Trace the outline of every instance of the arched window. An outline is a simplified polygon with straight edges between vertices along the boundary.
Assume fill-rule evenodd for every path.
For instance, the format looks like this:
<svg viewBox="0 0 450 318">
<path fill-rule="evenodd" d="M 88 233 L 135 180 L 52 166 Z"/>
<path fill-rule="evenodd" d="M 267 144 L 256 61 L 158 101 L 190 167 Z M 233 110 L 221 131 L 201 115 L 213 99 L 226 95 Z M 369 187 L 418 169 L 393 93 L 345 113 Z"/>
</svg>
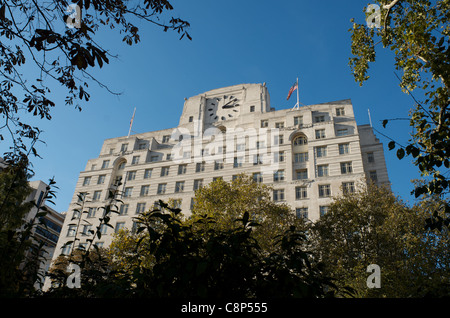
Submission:
<svg viewBox="0 0 450 318">
<path fill-rule="evenodd" d="M 293 145 L 296 146 L 305 145 L 307 144 L 307 140 L 306 136 L 302 135 L 300 135 L 296 137 L 293 140 Z"/>
</svg>

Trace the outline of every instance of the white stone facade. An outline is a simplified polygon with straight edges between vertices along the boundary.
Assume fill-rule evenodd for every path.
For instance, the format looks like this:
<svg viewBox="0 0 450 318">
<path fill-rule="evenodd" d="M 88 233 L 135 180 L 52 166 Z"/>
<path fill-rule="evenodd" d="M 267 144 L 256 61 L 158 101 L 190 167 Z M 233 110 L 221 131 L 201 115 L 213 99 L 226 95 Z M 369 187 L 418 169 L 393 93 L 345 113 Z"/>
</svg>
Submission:
<svg viewBox="0 0 450 318">
<path fill-rule="evenodd" d="M 214 90 L 186 99 L 178 127 L 105 140 L 98 158 L 88 160 L 85 170 L 81 172 L 57 248 L 61 247 L 76 236 L 82 246 L 91 235 L 82 235 L 95 229 L 103 212 L 109 190 L 115 187 L 115 182 L 121 178 L 119 189 L 122 193 L 121 215 L 111 214 L 111 223 L 115 228 L 126 227 L 132 230 L 134 217 L 139 213 L 152 207 L 156 200 L 178 199 L 183 213 L 189 215 L 196 187 L 207 184 L 220 176 L 227 182 L 240 173 L 252 174 L 256 180 L 272 186 L 274 200 L 288 203 L 299 216 L 317 220 L 326 210 L 334 195 L 341 193 L 343 187 L 351 191 L 368 176 L 381 184 L 389 184 L 382 144 L 377 139 L 369 125 L 357 126 L 350 100 L 345 100 L 301 107 L 297 109 L 274 110 L 270 105 L 269 93 L 264 84 L 243 84 Z M 88 202 L 84 204 L 82 218 L 88 222 L 77 222 L 77 216 L 72 220 L 73 211 L 78 208 L 78 193 L 87 193 Z M 102 246 L 109 246 L 114 229 L 106 228 L 102 237 L 94 242 Z M 72 224 L 79 224 L 78 229 Z"/>
</svg>

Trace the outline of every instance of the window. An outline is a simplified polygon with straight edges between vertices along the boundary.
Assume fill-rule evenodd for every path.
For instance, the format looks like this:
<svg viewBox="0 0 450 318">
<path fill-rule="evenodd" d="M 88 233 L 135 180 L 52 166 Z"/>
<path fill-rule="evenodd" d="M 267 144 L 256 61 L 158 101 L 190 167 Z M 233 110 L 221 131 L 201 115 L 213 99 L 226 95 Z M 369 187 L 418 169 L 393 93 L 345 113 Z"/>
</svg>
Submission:
<svg viewBox="0 0 450 318">
<path fill-rule="evenodd" d="M 132 189 L 134 188 L 130 187 L 126 187 L 124 191 L 124 197 L 131 197 L 132 193 Z"/>
<path fill-rule="evenodd" d="M 82 192 L 78 194 L 77 197 L 77 202 L 81 202 L 85 200 L 86 198 L 87 193 L 86 192 Z"/>
<path fill-rule="evenodd" d="M 318 165 L 317 167 L 318 177 L 321 177 L 328 176 L 328 165 Z"/>
<path fill-rule="evenodd" d="M 326 185 L 319 185 L 319 197 L 329 197 L 331 196 L 331 192 L 330 185 L 328 184 Z"/>
<path fill-rule="evenodd" d="M 152 172 L 153 169 L 145 169 L 144 174 L 144 179 L 148 179 L 151 178 Z"/>
<path fill-rule="evenodd" d="M 299 136 L 295 138 L 294 137 L 293 144 L 294 146 L 305 145 L 307 144 L 307 140 L 306 136 Z"/>
<path fill-rule="evenodd" d="M 285 198 L 284 193 L 284 189 L 275 189 L 277 190 L 273 190 L 273 200 L 277 202 L 279 201 L 283 201 Z"/>
<path fill-rule="evenodd" d="M 298 218 L 302 218 L 307 219 L 308 217 L 308 209 L 307 207 L 303 207 L 301 208 L 296 208 L 296 217 Z"/>
<path fill-rule="evenodd" d="M 115 229 L 115 233 L 117 233 L 122 229 L 125 227 L 125 222 L 117 222 L 116 225 Z"/>
<path fill-rule="evenodd" d="M 296 178 L 297 180 L 308 179 L 308 176 L 307 169 L 298 169 L 300 170 L 296 170 Z"/>
<path fill-rule="evenodd" d="M 243 157 L 234 157 L 234 161 L 233 166 L 235 168 L 242 167 L 243 161 Z"/>
<path fill-rule="evenodd" d="M 263 141 L 257 141 L 256 143 L 256 147 L 257 149 L 261 149 L 265 148 L 265 142 Z"/>
<path fill-rule="evenodd" d="M 92 225 L 83 225 L 82 234 L 83 236 L 84 234 L 84 236 L 93 234 L 92 229 Z"/>
<path fill-rule="evenodd" d="M 196 163 L 196 172 L 203 172 L 205 169 L 205 162 L 198 162 L 200 163 Z"/>
<path fill-rule="evenodd" d="M 193 190 L 195 191 L 199 189 L 203 186 L 203 179 L 197 179 L 195 180 L 194 181 Z"/>
<path fill-rule="evenodd" d="M 76 232 L 76 225 L 69 225 L 68 228 L 67 237 L 71 237 L 75 236 Z"/>
<path fill-rule="evenodd" d="M 137 203 L 136 208 L 136 214 L 142 213 L 146 211 L 145 210 L 146 203 Z"/>
<path fill-rule="evenodd" d="M 236 145 L 236 151 L 245 151 L 245 145 L 246 147 L 245 143 L 240 143 Z"/>
<path fill-rule="evenodd" d="M 306 199 L 307 197 L 307 187 L 305 186 L 298 186 L 295 188 L 296 200 Z"/>
<path fill-rule="evenodd" d="M 146 143 L 141 143 L 139 144 L 138 145 L 138 149 L 141 150 L 145 149 L 146 147 Z"/>
<path fill-rule="evenodd" d="M 327 155 L 327 147 L 325 146 L 318 146 L 320 147 L 316 147 L 316 154 L 318 158 L 326 157 Z"/>
<path fill-rule="evenodd" d="M 102 169 L 104 169 L 108 168 L 109 164 L 110 161 L 108 160 L 104 160 L 102 164 Z"/>
<path fill-rule="evenodd" d="M 352 163 L 350 162 L 344 162 L 340 164 L 341 168 L 341 174 L 348 174 L 352 173 Z"/>
<path fill-rule="evenodd" d="M 128 172 L 127 173 L 127 180 L 130 181 L 135 180 L 136 175 L 136 171 L 130 171 Z"/>
<path fill-rule="evenodd" d="M 263 179 L 262 174 L 258 172 L 259 173 L 253 173 L 253 181 L 256 182 L 263 182 Z"/>
<path fill-rule="evenodd" d="M 253 106 L 250 106 L 250 112 L 255 112 L 255 106 L 251 105 Z"/>
<path fill-rule="evenodd" d="M 122 204 L 119 209 L 119 215 L 127 215 L 128 213 L 129 204 Z"/>
<path fill-rule="evenodd" d="M 257 154 L 253 156 L 253 164 L 256 165 L 263 164 L 262 157 L 262 155 L 261 154 Z"/>
<path fill-rule="evenodd" d="M 283 151 L 279 151 L 281 152 L 275 152 L 274 155 L 274 162 L 284 162 L 285 158 L 285 152 Z"/>
<path fill-rule="evenodd" d="M 93 201 L 97 201 L 100 200 L 101 194 L 102 191 L 100 190 L 96 190 L 98 191 L 94 191 L 93 197 Z"/>
<path fill-rule="evenodd" d="M 187 169 L 187 165 L 186 164 L 182 164 L 178 166 L 178 175 L 180 175 L 185 174 Z"/>
<path fill-rule="evenodd" d="M 165 194 L 166 190 L 166 188 L 167 184 L 165 183 L 161 183 L 163 184 L 158 184 L 157 194 Z"/>
<path fill-rule="evenodd" d="M 169 153 L 167 154 L 166 155 L 166 160 L 168 161 L 172 160 L 172 155 L 173 154 Z"/>
<path fill-rule="evenodd" d="M 374 169 L 374 171 L 369 171 L 369 177 L 372 181 L 376 183 L 377 181 L 377 173 Z"/>
<path fill-rule="evenodd" d="M 132 165 L 135 165 L 139 163 L 140 156 L 133 156 L 132 161 Z"/>
<path fill-rule="evenodd" d="M 89 176 L 90 177 L 85 177 L 83 182 L 83 186 L 86 186 L 90 184 L 91 177 Z"/>
<path fill-rule="evenodd" d="M 170 135 L 164 135 L 162 139 L 162 143 L 168 143 L 170 139 Z"/>
<path fill-rule="evenodd" d="M 321 116 L 316 116 L 314 117 L 314 121 L 315 123 L 324 122 L 325 120 L 325 116 L 323 115 L 319 115 Z"/>
<path fill-rule="evenodd" d="M 355 182 L 343 182 L 342 185 L 343 193 L 353 193 L 355 192 L 354 183 Z"/>
<path fill-rule="evenodd" d="M 91 207 L 87 209 L 89 210 L 88 211 L 87 218 L 93 218 L 95 217 L 96 209 L 97 208 Z"/>
<path fill-rule="evenodd" d="M 284 136 L 282 135 L 275 135 L 274 138 L 274 145 L 282 145 L 284 142 Z"/>
<path fill-rule="evenodd" d="M 315 131 L 315 135 L 316 139 L 321 139 L 326 138 L 325 133 L 325 129 L 319 129 Z"/>
<path fill-rule="evenodd" d="M 268 120 L 261 120 L 261 128 L 264 128 L 268 127 Z"/>
<path fill-rule="evenodd" d="M 107 234 L 107 232 L 108 226 L 105 224 L 101 224 L 100 227 L 100 233 L 103 234 Z"/>
<path fill-rule="evenodd" d="M 193 116 L 190 116 L 189 118 L 189 122 L 193 122 Z"/>
<path fill-rule="evenodd" d="M 183 181 L 178 181 L 177 183 L 176 181 L 175 188 L 175 193 L 179 193 L 184 191 L 184 186 L 185 182 Z"/>
<path fill-rule="evenodd" d="M 162 167 L 161 169 L 161 173 L 160 175 L 161 177 L 166 176 L 169 174 L 169 167 Z"/>
<path fill-rule="evenodd" d="M 73 213 L 72 218 L 72 220 L 75 220 L 80 218 L 81 214 L 81 212 L 77 210 L 76 209 Z"/>
<path fill-rule="evenodd" d="M 344 136 L 349 134 L 348 129 L 338 129 L 336 133 L 337 136 Z"/>
<path fill-rule="evenodd" d="M 349 152 L 349 144 L 347 143 L 343 143 L 345 144 L 339 144 L 339 154 L 341 155 L 348 154 Z"/>
<path fill-rule="evenodd" d="M 123 152 L 127 151 L 128 145 L 127 143 L 123 144 L 121 146 L 121 151 Z"/>
<path fill-rule="evenodd" d="M 336 116 L 344 116 L 345 114 L 345 109 L 343 108 L 336 108 Z"/>
<path fill-rule="evenodd" d="M 295 153 L 294 156 L 294 162 L 297 163 L 307 162 L 308 160 L 308 153 L 306 152 L 302 152 L 304 153 Z"/>
<path fill-rule="evenodd" d="M 369 152 L 368 154 L 367 152 L 367 159 L 369 163 L 373 163 L 375 162 L 374 158 L 374 154 L 373 152 Z"/>
<path fill-rule="evenodd" d="M 66 244 L 63 246 L 62 253 L 64 255 L 69 255 L 71 252 L 72 247 L 72 243 L 68 244 Z"/>
<path fill-rule="evenodd" d="M 295 126 L 302 125 L 303 125 L 303 116 L 295 116 L 294 119 L 294 124 Z"/>
<path fill-rule="evenodd" d="M 329 206 L 319 206 L 320 215 L 321 217 L 328 213 L 329 209 Z"/>
<path fill-rule="evenodd" d="M 285 177 L 285 171 L 283 170 L 279 170 L 275 172 L 273 178 L 275 183 L 276 182 L 284 181 Z"/>
<path fill-rule="evenodd" d="M 279 123 L 275 123 L 275 128 L 282 129 L 280 128 L 284 128 L 284 122 L 277 122 Z"/>
<path fill-rule="evenodd" d="M 140 191 L 140 196 L 148 196 L 149 192 L 149 187 L 151 186 L 147 185 L 142 185 Z"/>
<path fill-rule="evenodd" d="M 224 168 L 224 165 L 222 161 L 221 160 L 219 161 L 215 161 L 214 164 L 214 170 L 220 170 Z"/>
<path fill-rule="evenodd" d="M 151 162 L 155 162 L 159 161 L 159 155 L 152 155 L 150 159 Z"/>
<path fill-rule="evenodd" d="M 97 184 L 103 184 L 105 181 L 106 175 L 99 175 L 97 182 Z"/>
<path fill-rule="evenodd" d="M 121 162 L 118 166 L 118 170 L 123 170 L 125 168 L 126 162 L 125 161 Z"/>
</svg>

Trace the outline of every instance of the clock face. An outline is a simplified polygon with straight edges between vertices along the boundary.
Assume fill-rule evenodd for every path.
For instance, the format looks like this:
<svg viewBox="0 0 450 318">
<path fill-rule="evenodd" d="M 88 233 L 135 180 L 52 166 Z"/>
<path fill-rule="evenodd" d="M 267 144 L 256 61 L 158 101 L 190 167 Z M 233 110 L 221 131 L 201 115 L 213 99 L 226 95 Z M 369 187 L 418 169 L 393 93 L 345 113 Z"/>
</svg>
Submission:
<svg viewBox="0 0 450 318">
<path fill-rule="evenodd" d="M 207 99 L 206 108 L 206 116 L 209 121 L 221 121 L 233 119 L 238 115 L 240 107 L 240 102 L 239 98 L 233 95 L 223 95 L 221 96 L 215 97 Z"/>
</svg>

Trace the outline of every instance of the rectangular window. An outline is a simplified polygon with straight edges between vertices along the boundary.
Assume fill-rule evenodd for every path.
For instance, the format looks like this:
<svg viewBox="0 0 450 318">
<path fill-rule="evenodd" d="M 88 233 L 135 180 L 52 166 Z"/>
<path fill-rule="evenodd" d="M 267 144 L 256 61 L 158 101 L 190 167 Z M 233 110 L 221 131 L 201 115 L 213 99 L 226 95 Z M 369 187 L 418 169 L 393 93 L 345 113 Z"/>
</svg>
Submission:
<svg viewBox="0 0 450 318">
<path fill-rule="evenodd" d="M 172 160 L 172 155 L 173 154 L 169 153 L 167 154 L 166 155 L 166 160 L 168 161 Z"/>
<path fill-rule="evenodd" d="M 328 165 L 318 165 L 317 168 L 318 177 L 321 177 L 328 176 Z"/>
<path fill-rule="evenodd" d="M 343 193 L 354 193 L 355 191 L 354 182 L 344 182 L 343 181 L 342 186 Z"/>
<path fill-rule="evenodd" d="M 306 199 L 307 197 L 307 187 L 303 186 L 298 186 L 295 188 L 296 200 Z"/>
<path fill-rule="evenodd" d="M 274 181 L 274 182 L 278 182 L 286 180 L 285 179 L 285 171 L 283 170 L 279 170 L 275 172 L 273 177 Z"/>
<path fill-rule="evenodd" d="M 285 158 L 285 152 L 283 151 L 279 151 L 281 152 L 275 152 L 274 155 L 274 162 L 284 162 Z"/>
<path fill-rule="evenodd" d="M 86 198 L 87 193 L 86 192 L 82 192 L 78 194 L 77 197 L 77 202 L 83 202 Z"/>
<path fill-rule="evenodd" d="M 88 211 L 87 218 L 93 218 L 95 217 L 96 209 L 97 208 L 91 207 L 87 209 L 89 210 Z"/>
<path fill-rule="evenodd" d="M 345 109 L 343 108 L 336 108 L 336 116 L 344 116 L 345 114 Z"/>
<path fill-rule="evenodd" d="M 321 217 L 328 213 L 329 209 L 329 206 L 321 206 L 319 207 L 320 215 Z"/>
<path fill-rule="evenodd" d="M 246 147 L 245 143 L 239 143 L 241 144 L 237 144 L 236 147 L 236 151 L 245 151 L 245 145 Z"/>
<path fill-rule="evenodd" d="M 200 163 L 196 163 L 196 172 L 203 172 L 205 169 L 205 162 L 198 162 Z"/>
<path fill-rule="evenodd" d="M 282 201 L 284 201 L 285 200 L 284 189 L 275 189 L 277 190 L 273 190 L 273 200 L 277 202 Z"/>
<path fill-rule="evenodd" d="M 139 144 L 138 145 L 138 149 L 140 150 L 144 150 L 146 147 L 146 143 L 141 143 Z"/>
<path fill-rule="evenodd" d="M 148 196 L 149 192 L 149 187 L 151 186 L 147 185 L 142 185 L 140 191 L 140 196 Z"/>
<path fill-rule="evenodd" d="M 129 204 L 122 204 L 119 209 L 119 215 L 127 215 L 128 213 Z"/>
<path fill-rule="evenodd" d="M 152 155 L 150 159 L 151 162 L 155 162 L 159 161 L 159 155 Z"/>
<path fill-rule="evenodd" d="M 193 116 L 190 116 L 189 118 L 189 122 L 193 122 Z"/>
<path fill-rule="evenodd" d="M 344 136 L 349 134 L 348 129 L 338 129 L 336 133 L 336 136 Z"/>
<path fill-rule="evenodd" d="M 162 138 L 162 143 L 168 143 L 170 139 L 170 135 L 164 135 Z"/>
<path fill-rule="evenodd" d="M 297 180 L 308 179 L 308 174 L 307 169 L 298 169 L 300 170 L 296 170 L 296 178 Z"/>
<path fill-rule="evenodd" d="M 109 164 L 110 161 L 108 160 L 104 160 L 102 164 L 102 169 L 104 169 L 108 168 Z"/>
<path fill-rule="evenodd" d="M 374 169 L 374 171 L 369 171 L 369 176 L 371 180 L 375 183 L 378 181 L 377 178 L 377 173 Z"/>
<path fill-rule="evenodd" d="M 103 184 L 105 181 L 106 175 L 99 175 L 97 182 L 97 184 Z"/>
<path fill-rule="evenodd" d="M 257 154 L 253 156 L 253 164 L 256 165 L 263 164 L 262 157 L 262 155 L 258 154 Z"/>
<path fill-rule="evenodd" d="M 168 175 L 169 173 L 169 167 L 163 167 L 161 168 L 161 172 L 160 176 L 163 177 Z"/>
<path fill-rule="evenodd" d="M 315 131 L 315 135 L 316 139 L 321 139 L 326 138 L 325 133 L 325 129 L 319 129 Z"/>
<path fill-rule="evenodd" d="M 195 181 L 194 179 L 194 183 L 193 190 L 195 191 L 199 189 L 203 186 L 203 179 L 196 179 Z"/>
<path fill-rule="evenodd" d="M 152 172 L 153 169 L 145 169 L 144 174 L 144 179 L 148 179 L 151 178 Z"/>
<path fill-rule="evenodd" d="M 186 164 L 182 164 L 178 166 L 178 175 L 186 174 L 187 169 L 187 165 Z"/>
<path fill-rule="evenodd" d="M 115 228 L 115 233 L 117 233 L 121 230 L 125 228 L 125 222 L 117 222 Z"/>
<path fill-rule="evenodd" d="M 71 237 L 75 236 L 76 232 L 76 225 L 69 225 L 68 228 L 67 236 L 70 237 Z"/>
<path fill-rule="evenodd" d="M 348 174 L 352 173 L 352 163 L 350 162 L 344 162 L 340 164 L 341 168 L 341 174 Z"/>
<path fill-rule="evenodd" d="M 319 185 L 319 197 L 329 197 L 331 196 L 331 192 L 330 185 L 328 184 L 326 185 Z"/>
<path fill-rule="evenodd" d="M 303 116 L 295 116 L 294 119 L 294 125 L 296 126 L 303 125 Z"/>
<path fill-rule="evenodd" d="M 315 116 L 314 118 L 314 122 L 317 123 L 321 122 L 325 122 L 325 116 L 323 115 L 319 115 L 321 116 Z"/>
<path fill-rule="evenodd" d="M 86 186 L 90 184 L 91 177 L 89 176 L 90 177 L 85 177 L 83 182 L 83 186 Z"/>
<path fill-rule="evenodd" d="M 130 187 L 126 187 L 124 191 L 124 197 L 131 197 L 132 193 L 132 189 L 134 188 Z"/>
<path fill-rule="evenodd" d="M 142 213 L 146 211 L 145 210 L 146 203 L 137 203 L 136 208 L 136 214 Z"/>
<path fill-rule="evenodd" d="M 175 188 L 175 193 L 179 193 L 184 191 L 184 186 L 185 182 L 183 181 L 178 181 L 177 183 L 176 181 Z"/>
<path fill-rule="evenodd" d="M 125 168 L 126 162 L 121 162 L 118 166 L 118 170 L 123 170 Z"/>
<path fill-rule="evenodd" d="M 268 127 L 268 120 L 261 120 L 261 128 L 264 128 Z"/>
<path fill-rule="evenodd" d="M 307 207 L 303 207 L 301 208 L 296 208 L 296 217 L 298 218 L 302 218 L 307 219 L 308 217 L 308 209 Z"/>
<path fill-rule="evenodd" d="M 108 226 L 105 224 L 101 224 L 100 227 L 100 233 L 103 234 L 107 234 L 107 232 Z"/>
<path fill-rule="evenodd" d="M 294 155 L 294 159 L 295 163 L 300 163 L 309 161 L 308 160 L 308 153 L 306 152 L 302 153 L 295 153 Z"/>
<path fill-rule="evenodd" d="M 325 146 L 318 146 L 320 147 L 316 147 L 316 154 L 318 158 L 326 157 L 327 155 L 327 147 Z"/>
<path fill-rule="evenodd" d="M 256 182 L 263 182 L 263 178 L 261 173 L 257 172 L 259 173 L 253 173 L 253 181 Z"/>
<path fill-rule="evenodd" d="M 127 180 L 130 181 L 135 180 L 136 175 L 136 171 L 128 171 L 127 174 Z"/>
<path fill-rule="evenodd" d="M 279 123 L 275 123 L 275 128 L 282 129 L 280 128 L 284 128 L 284 122 L 277 122 Z"/>
<path fill-rule="evenodd" d="M 242 167 L 243 163 L 243 157 L 234 157 L 234 161 L 233 166 L 235 168 Z"/>
<path fill-rule="evenodd" d="M 167 184 L 165 183 L 161 183 L 163 184 L 158 184 L 157 194 L 165 194 L 166 190 L 166 188 Z"/>
<path fill-rule="evenodd" d="M 367 152 L 367 159 L 369 163 L 374 163 L 375 161 L 374 157 L 374 153 L 373 152 L 369 152 L 368 154 Z"/>
<path fill-rule="evenodd" d="M 85 236 L 93 234 L 92 229 L 92 225 L 86 225 L 88 224 L 84 225 L 83 224 L 82 235 L 84 235 Z"/>
<path fill-rule="evenodd" d="M 250 106 L 250 112 L 255 112 L 255 106 L 251 105 L 253 106 Z"/>
<path fill-rule="evenodd" d="M 133 156 L 132 159 L 132 165 L 135 165 L 139 163 L 140 156 Z"/>
<path fill-rule="evenodd" d="M 98 191 L 94 191 L 93 197 L 93 201 L 97 201 L 100 200 L 101 194 L 102 191 L 100 190 L 96 190 Z"/>
<path fill-rule="evenodd" d="M 123 144 L 121 146 L 121 151 L 123 152 L 127 151 L 128 145 L 127 143 Z"/>
<path fill-rule="evenodd" d="M 345 144 L 339 144 L 339 153 L 340 155 L 344 155 L 349 153 L 349 144 L 347 143 L 343 143 Z"/>
<path fill-rule="evenodd" d="M 214 170 L 220 170 L 224 168 L 224 165 L 222 161 L 215 161 L 214 164 Z"/>
<path fill-rule="evenodd" d="M 275 135 L 274 138 L 274 145 L 282 145 L 284 142 L 284 136 L 282 135 Z"/>
</svg>

